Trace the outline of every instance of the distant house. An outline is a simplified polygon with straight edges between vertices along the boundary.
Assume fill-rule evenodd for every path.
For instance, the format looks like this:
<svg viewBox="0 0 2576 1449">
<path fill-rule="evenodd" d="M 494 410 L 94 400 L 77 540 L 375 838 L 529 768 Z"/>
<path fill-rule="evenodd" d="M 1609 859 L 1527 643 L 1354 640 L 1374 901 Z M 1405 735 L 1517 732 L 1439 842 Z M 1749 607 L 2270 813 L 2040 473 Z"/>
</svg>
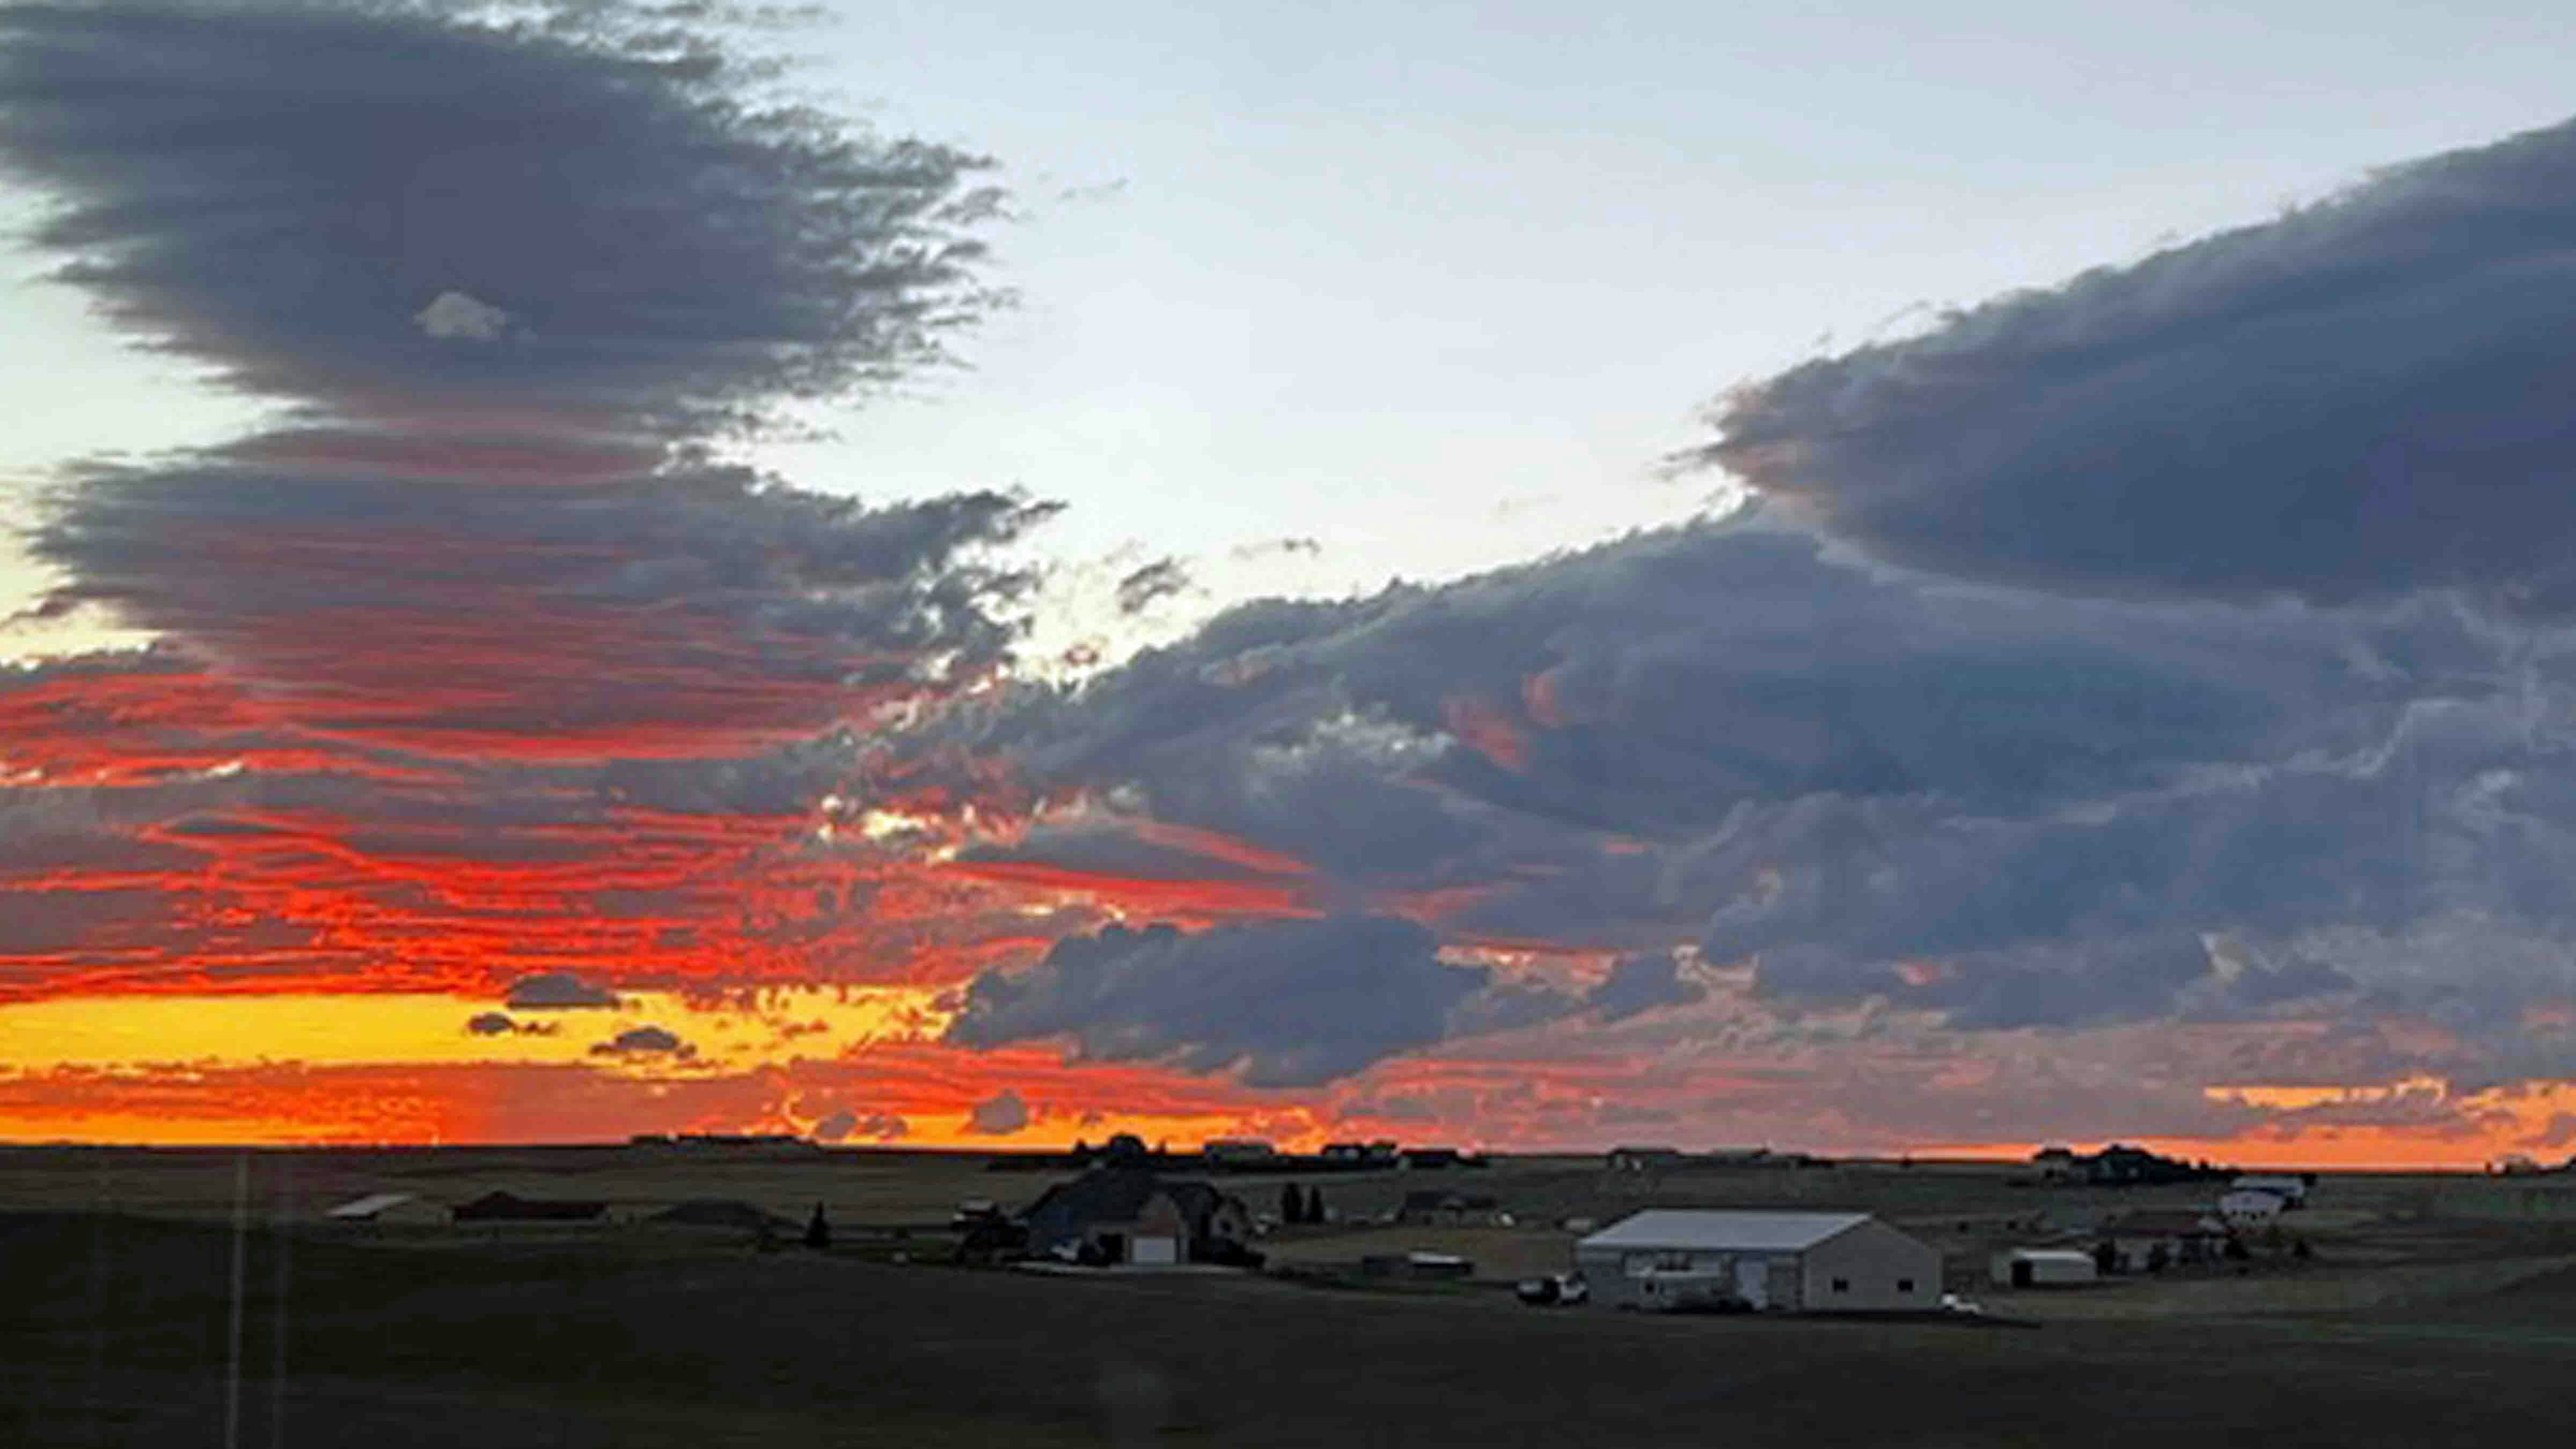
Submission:
<svg viewBox="0 0 2576 1449">
<path fill-rule="evenodd" d="M 1391 1167 L 1397 1164 L 1400 1150 L 1396 1141 L 1383 1140 L 1365 1143 L 1347 1142 L 1327 1144 L 1319 1154 L 1323 1162 L 1336 1166 Z"/>
<path fill-rule="evenodd" d="M 2200 1181 L 2227 1175 L 2222 1169 L 2172 1159 L 2142 1148 L 2115 1143 L 2094 1154 L 2074 1158 L 2074 1164 L 2083 1180 L 2094 1185 L 2122 1186 L 2164 1184 Z"/>
<path fill-rule="evenodd" d="M 1490 1194 L 1474 1194 L 1438 1189 L 1413 1190 L 1406 1194 L 1397 1212 L 1398 1222 L 1414 1225 L 1491 1225 L 1500 1217 L 1498 1200 Z"/>
<path fill-rule="evenodd" d="M 607 1211 L 605 1201 L 524 1199 L 504 1191 L 495 1191 L 451 1209 L 451 1217 L 458 1222 L 503 1221 L 585 1221 L 598 1219 Z"/>
<path fill-rule="evenodd" d="M 1048 1189 L 1022 1215 L 1028 1253 L 1073 1257 L 1095 1263 L 1169 1264 L 1188 1261 L 1230 1262 L 1244 1260 L 1253 1230 L 1252 1215 L 1241 1200 L 1204 1182 L 1168 1180 L 1142 1170 L 1105 1166 Z"/>
<path fill-rule="evenodd" d="M 2082 1175 L 2077 1156 L 2071 1148 L 2061 1145 L 2050 1145 L 2042 1148 L 2032 1156 L 2032 1162 L 2042 1181 L 2066 1181 Z"/>
<path fill-rule="evenodd" d="M 1645 1171 L 1678 1166 L 1684 1161 L 1684 1154 L 1678 1149 L 1666 1146 L 1619 1146 L 1610 1150 L 1606 1156 L 1608 1169 L 1615 1171 Z"/>
<path fill-rule="evenodd" d="M 1274 1145 L 1266 1141 L 1247 1139 L 1219 1139 L 1206 1142 L 1202 1148 L 1202 1156 L 1207 1162 L 1234 1165 L 1267 1163 L 1278 1157 L 1278 1153 Z"/>
<path fill-rule="evenodd" d="M 1771 1153 L 1767 1147 L 1721 1147 L 1708 1150 L 1703 1156 L 1706 1161 L 1717 1165 L 1740 1166 L 1763 1165 L 1770 1159 Z"/>
<path fill-rule="evenodd" d="M 1442 1147 L 1424 1147 L 1401 1150 L 1397 1160 L 1400 1167 L 1413 1170 L 1440 1169 L 1478 1164 L 1467 1155 L 1454 1148 Z"/>
<path fill-rule="evenodd" d="M 1925 1311 L 1938 1306 L 1943 1268 L 1938 1250 L 1863 1213 L 1656 1209 L 1641 1211 L 1578 1241 L 1575 1260 L 1591 1287 L 1591 1302 L 1615 1307 L 1656 1308 L 1671 1300 L 1726 1302 L 1753 1309 L 1824 1311 Z"/>
<path fill-rule="evenodd" d="M 2272 1193 L 2280 1198 L 2285 1208 L 2293 1209 L 2304 1207 L 2310 1184 L 2308 1177 L 2298 1174 L 2247 1174 L 2234 1177 L 2230 1184 L 2231 1191 L 2259 1191 Z"/>
<path fill-rule="evenodd" d="M 2148 1210 L 2123 1214 L 2104 1223 L 2100 1229 L 2101 1239 L 2112 1244 L 2115 1264 L 2124 1271 L 2142 1271 L 2155 1265 L 2157 1248 L 2163 1248 L 2163 1262 L 2179 1265 L 2215 1261 L 2234 1232 L 2217 1213 L 2186 1210 Z"/>
</svg>

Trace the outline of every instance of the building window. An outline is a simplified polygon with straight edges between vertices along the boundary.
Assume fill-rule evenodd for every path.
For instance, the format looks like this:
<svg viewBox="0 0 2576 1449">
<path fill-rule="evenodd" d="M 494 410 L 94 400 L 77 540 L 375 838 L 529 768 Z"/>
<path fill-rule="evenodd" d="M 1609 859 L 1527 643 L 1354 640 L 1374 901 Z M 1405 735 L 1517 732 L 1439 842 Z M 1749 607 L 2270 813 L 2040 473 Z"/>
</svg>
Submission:
<svg viewBox="0 0 2576 1449">
<path fill-rule="evenodd" d="M 1914 1291 L 1914 1280 L 1910 1278 L 1899 1278 L 1896 1286 L 1899 1293 L 1910 1293 Z"/>
<path fill-rule="evenodd" d="M 1844 1293 L 1849 1291 L 1849 1279 L 1838 1277 L 1831 1280 L 1832 1291 L 1836 1293 Z"/>
</svg>

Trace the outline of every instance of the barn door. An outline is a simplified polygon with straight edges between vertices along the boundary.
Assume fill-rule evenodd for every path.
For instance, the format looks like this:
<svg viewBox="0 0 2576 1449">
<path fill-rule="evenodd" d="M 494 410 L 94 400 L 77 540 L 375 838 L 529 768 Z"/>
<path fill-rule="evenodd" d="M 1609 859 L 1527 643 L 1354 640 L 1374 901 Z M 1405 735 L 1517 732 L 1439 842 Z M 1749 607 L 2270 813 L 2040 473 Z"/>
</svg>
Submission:
<svg viewBox="0 0 2576 1449">
<path fill-rule="evenodd" d="M 1755 1309 L 1767 1308 L 1769 1301 L 1767 1264 L 1759 1259 L 1744 1258 L 1735 1262 L 1735 1275 L 1737 1294 Z"/>
</svg>

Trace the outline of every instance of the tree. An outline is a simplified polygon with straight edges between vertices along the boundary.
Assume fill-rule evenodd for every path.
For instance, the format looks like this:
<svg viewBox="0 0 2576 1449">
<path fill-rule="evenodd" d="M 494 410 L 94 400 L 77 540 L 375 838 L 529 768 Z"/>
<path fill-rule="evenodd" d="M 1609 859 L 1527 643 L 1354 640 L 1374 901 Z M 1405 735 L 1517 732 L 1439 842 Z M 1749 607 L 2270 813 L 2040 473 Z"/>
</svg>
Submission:
<svg viewBox="0 0 2576 1449">
<path fill-rule="evenodd" d="M 2166 1244 L 2159 1242 L 2151 1247 L 2147 1259 L 2146 1266 L 2149 1273 L 2160 1273 L 2171 1264 L 2171 1255 Z"/>
<path fill-rule="evenodd" d="M 1326 1220 L 1326 1209 L 1320 1186 L 1308 1190 L 1306 1202 L 1306 1221 L 1311 1224 L 1323 1224 Z"/>
<path fill-rule="evenodd" d="M 2313 1255 L 2310 1246 L 2306 1239 L 2300 1238 L 2293 1241 L 2291 1249 L 2292 1256 L 2299 1260 L 2309 1260 Z"/>
<path fill-rule="evenodd" d="M 2092 1254 L 2098 1273 L 2105 1276 L 2116 1274 L 2119 1270 L 2120 1259 L 2116 1243 L 2106 1239 L 2097 1243 Z"/>
<path fill-rule="evenodd" d="M 2251 1258 L 2251 1253 L 2241 1239 L 2231 1236 L 2226 1241 L 2222 1251 L 2225 1257 L 2233 1261 L 2243 1261 Z"/>
<path fill-rule="evenodd" d="M 1292 1225 L 1304 1222 L 1304 1200 L 1300 1189 L 1295 1183 L 1283 1184 L 1280 1197 L 1280 1216 L 1283 1223 Z"/>
<path fill-rule="evenodd" d="M 818 1201 L 804 1233 L 804 1242 L 807 1247 L 818 1250 L 828 1249 L 830 1242 L 830 1231 L 823 1204 Z"/>
</svg>

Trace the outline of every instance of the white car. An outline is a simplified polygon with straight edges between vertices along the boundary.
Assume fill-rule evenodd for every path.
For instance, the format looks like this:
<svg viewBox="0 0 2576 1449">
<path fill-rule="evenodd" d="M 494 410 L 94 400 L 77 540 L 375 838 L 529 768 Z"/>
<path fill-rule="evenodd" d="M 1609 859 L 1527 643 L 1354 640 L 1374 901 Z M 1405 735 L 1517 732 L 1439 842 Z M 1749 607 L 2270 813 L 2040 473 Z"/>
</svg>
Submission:
<svg viewBox="0 0 2576 1449">
<path fill-rule="evenodd" d="M 1560 1273 L 1521 1281 L 1516 1286 L 1516 1293 L 1521 1301 L 1532 1306 L 1570 1306 L 1584 1303 L 1588 1297 L 1588 1285 L 1578 1273 Z"/>
<path fill-rule="evenodd" d="M 1984 1310 L 1981 1304 L 1973 1300 L 1964 1298 L 1957 1294 L 1945 1292 L 1941 1295 L 1940 1306 L 1943 1311 L 1966 1315 L 1982 1315 Z"/>
</svg>

